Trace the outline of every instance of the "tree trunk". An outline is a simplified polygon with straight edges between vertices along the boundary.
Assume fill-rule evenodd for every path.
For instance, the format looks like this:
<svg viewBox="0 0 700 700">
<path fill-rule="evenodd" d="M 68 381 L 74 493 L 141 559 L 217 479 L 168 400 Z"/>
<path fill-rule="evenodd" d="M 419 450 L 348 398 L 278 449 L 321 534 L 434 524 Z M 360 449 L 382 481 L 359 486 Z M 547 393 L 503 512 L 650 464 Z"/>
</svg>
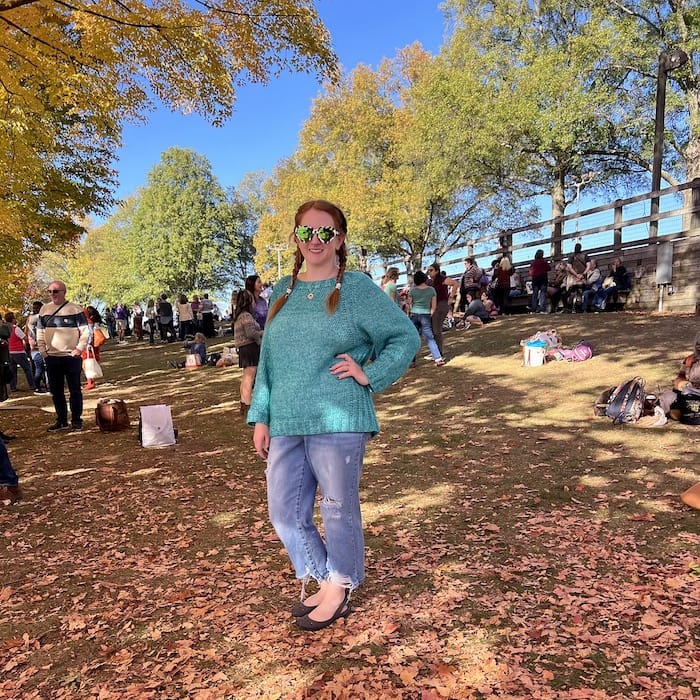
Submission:
<svg viewBox="0 0 700 700">
<path fill-rule="evenodd" d="M 565 171 L 563 167 L 559 167 L 555 172 L 556 176 L 552 188 L 552 206 L 551 217 L 554 221 L 552 228 L 552 240 L 550 248 L 550 255 L 554 260 L 562 256 L 562 242 L 561 237 L 563 232 L 562 227 L 562 223 L 558 219 L 564 215 L 566 202 L 565 199 Z"/>
</svg>

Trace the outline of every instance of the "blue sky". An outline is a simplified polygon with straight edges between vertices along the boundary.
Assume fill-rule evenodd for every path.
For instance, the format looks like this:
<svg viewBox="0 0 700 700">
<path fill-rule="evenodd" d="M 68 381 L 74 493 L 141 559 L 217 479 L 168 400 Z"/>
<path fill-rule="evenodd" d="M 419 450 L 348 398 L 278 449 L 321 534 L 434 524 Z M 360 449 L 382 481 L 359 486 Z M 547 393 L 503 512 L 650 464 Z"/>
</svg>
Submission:
<svg viewBox="0 0 700 700">
<path fill-rule="evenodd" d="M 245 173 L 260 170 L 270 173 L 277 163 L 294 152 L 300 128 L 309 115 L 311 101 L 321 92 L 321 87 L 312 76 L 301 74 L 285 74 L 265 85 L 249 85 L 239 91 L 234 115 L 224 127 L 214 128 L 196 115 L 182 116 L 161 107 L 148 115 L 148 122 L 140 126 L 127 125 L 123 134 L 123 146 L 118 153 L 115 165 L 119 175 L 118 198 L 126 196 L 145 183 L 148 171 L 160 161 L 161 153 L 173 146 L 190 148 L 209 159 L 214 173 L 224 187 L 237 185 Z M 437 53 L 443 41 L 445 22 L 436 0 L 317 0 L 316 8 L 331 33 L 334 48 L 346 74 L 361 62 L 376 68 L 382 58 L 395 56 L 397 50 L 418 40 L 430 53 Z"/>
</svg>

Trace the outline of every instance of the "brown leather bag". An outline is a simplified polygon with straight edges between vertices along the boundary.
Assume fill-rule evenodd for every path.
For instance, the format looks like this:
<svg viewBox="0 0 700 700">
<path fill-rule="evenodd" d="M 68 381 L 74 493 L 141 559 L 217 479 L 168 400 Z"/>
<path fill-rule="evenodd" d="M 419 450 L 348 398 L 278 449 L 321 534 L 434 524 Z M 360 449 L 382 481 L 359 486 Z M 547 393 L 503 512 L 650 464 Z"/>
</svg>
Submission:
<svg viewBox="0 0 700 700">
<path fill-rule="evenodd" d="M 108 432 L 126 430 L 130 428 L 130 421 L 126 404 L 122 399 L 101 399 L 98 403 L 95 409 L 95 417 L 96 423 L 100 430 L 104 432 Z"/>
</svg>

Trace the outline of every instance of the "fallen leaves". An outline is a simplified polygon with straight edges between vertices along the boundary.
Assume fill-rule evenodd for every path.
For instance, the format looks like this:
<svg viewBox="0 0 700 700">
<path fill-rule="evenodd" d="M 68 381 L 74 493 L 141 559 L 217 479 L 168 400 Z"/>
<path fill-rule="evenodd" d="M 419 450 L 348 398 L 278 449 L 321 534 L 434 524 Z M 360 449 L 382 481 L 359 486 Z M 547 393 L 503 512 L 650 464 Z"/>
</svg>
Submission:
<svg viewBox="0 0 700 700">
<path fill-rule="evenodd" d="M 496 700 L 690 700 L 700 694 L 697 612 L 700 608 L 700 535 L 663 476 L 638 456 L 626 472 L 619 455 L 631 460 L 630 433 L 605 433 L 606 442 L 589 447 L 589 426 L 537 423 L 530 429 L 473 412 L 465 429 L 463 405 L 435 402 L 434 387 L 415 372 L 408 387 L 420 402 L 418 418 L 408 414 L 398 393 L 386 399 L 384 430 L 369 446 L 363 485 L 368 580 L 352 595 L 353 612 L 347 620 L 312 636 L 298 631 L 288 613 L 300 592 L 285 553 L 267 518 L 263 470 L 250 445 L 250 430 L 217 407 L 232 390 L 231 375 L 209 373 L 197 391 L 178 395 L 175 413 L 182 441 L 166 452 L 139 451 L 133 434 L 102 435 L 95 430 L 53 441 L 51 450 L 37 450 L 35 440 L 21 438 L 12 445 L 28 497 L 20 505 L 0 510 L 4 563 L 0 576 L 0 696 L 32 699 L 85 697 L 112 700 L 259 698 L 289 700 Z M 153 370 L 146 379 L 132 366 L 121 390 L 145 402 L 168 395 L 172 375 Z M 468 380 L 484 411 L 489 409 L 495 378 L 473 375 Z M 503 414 L 519 418 L 529 405 L 508 383 Z M 61 464 L 75 464 L 76 447 L 90 462 L 68 472 Z M 38 434 L 39 424 L 26 427 L 26 436 Z"/>
</svg>

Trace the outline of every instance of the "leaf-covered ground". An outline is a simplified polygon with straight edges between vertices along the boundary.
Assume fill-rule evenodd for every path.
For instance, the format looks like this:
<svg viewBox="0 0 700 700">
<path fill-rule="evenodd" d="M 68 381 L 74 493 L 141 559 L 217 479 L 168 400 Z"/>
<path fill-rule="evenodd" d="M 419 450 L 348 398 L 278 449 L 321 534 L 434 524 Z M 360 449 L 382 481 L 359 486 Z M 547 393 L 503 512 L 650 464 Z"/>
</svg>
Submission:
<svg viewBox="0 0 700 700">
<path fill-rule="evenodd" d="M 183 354 L 176 346 L 110 345 L 103 353 L 106 382 L 86 396 L 86 431 L 48 435 L 51 399 L 23 393 L 0 406 L 0 429 L 18 436 L 8 447 L 25 495 L 20 504 L 0 506 L 0 696 L 10 698 L 208 698 L 603 699 L 615 698 L 684 699 L 700 697 L 700 530 L 697 513 L 682 504 L 677 495 L 700 478 L 698 451 L 700 429 L 674 424 L 655 429 L 613 428 L 608 420 L 592 418 L 592 403 L 600 390 L 638 373 L 652 389 L 669 384 L 699 325 L 698 317 L 615 313 L 580 316 L 508 317 L 482 329 L 447 333 L 448 365 L 437 369 L 426 359 L 377 400 L 383 431 L 369 446 L 362 483 L 367 555 L 367 582 L 353 595 L 354 611 L 346 621 L 314 635 L 297 630 L 287 610 L 300 593 L 281 545 L 267 521 L 263 465 L 252 450 L 251 431 L 237 414 L 239 369 L 173 370 L 166 362 Z M 568 345 L 584 337 L 594 344 L 596 357 L 584 363 L 522 368 L 519 341 L 547 324 L 556 327 Z M 172 407 L 180 442 L 173 448 L 145 450 L 136 441 L 137 406 L 164 402 Z M 133 419 L 131 432 L 104 434 L 95 428 L 92 410 L 102 396 L 126 399 Z"/>
</svg>

